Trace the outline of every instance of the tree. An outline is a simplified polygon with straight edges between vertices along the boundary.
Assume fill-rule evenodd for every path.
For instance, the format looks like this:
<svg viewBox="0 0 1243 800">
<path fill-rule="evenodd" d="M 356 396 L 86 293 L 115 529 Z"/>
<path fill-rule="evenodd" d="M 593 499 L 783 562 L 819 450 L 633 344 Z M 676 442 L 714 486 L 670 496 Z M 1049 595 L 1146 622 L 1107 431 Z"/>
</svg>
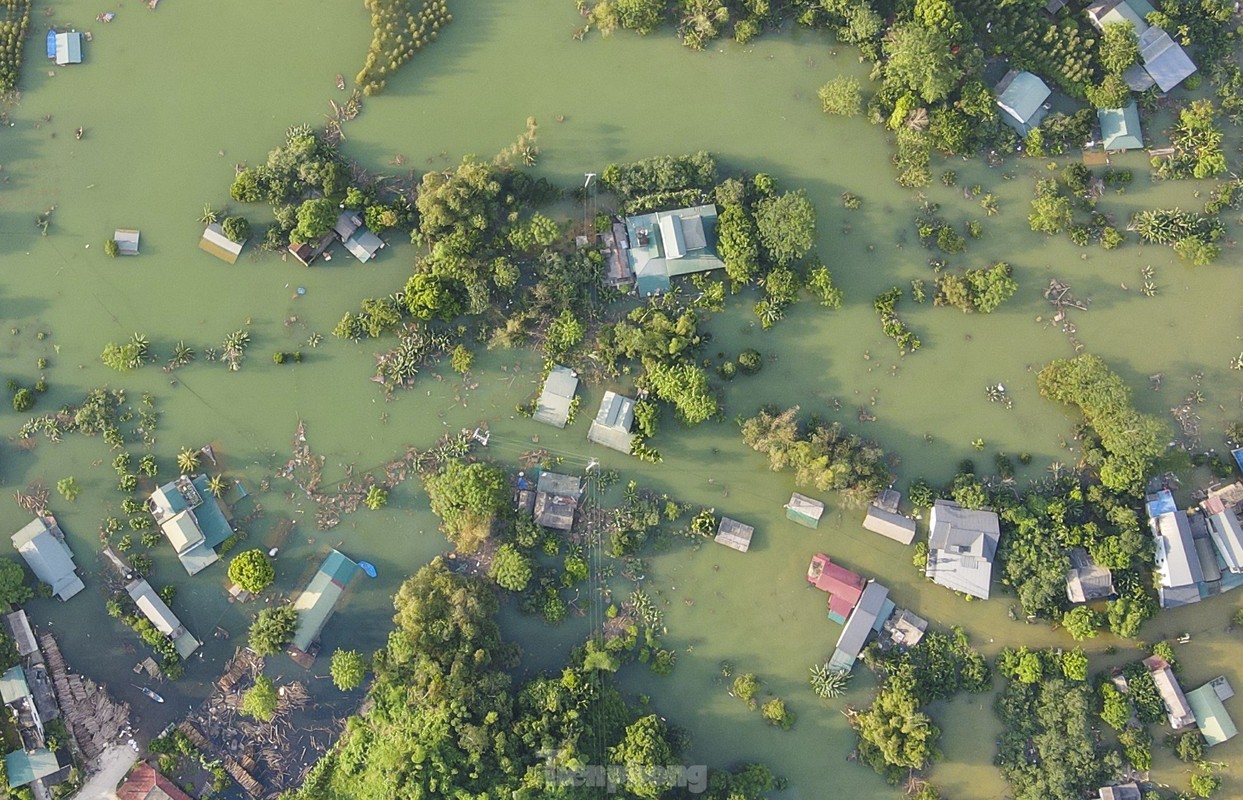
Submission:
<svg viewBox="0 0 1243 800">
<path fill-rule="evenodd" d="M 649 34 L 662 24 L 666 5 L 665 0 L 613 0 L 612 5 L 616 12 L 618 21 L 623 28 L 633 30 L 642 35 Z"/>
<path fill-rule="evenodd" d="M 1213 772 L 1213 767 L 1207 764 L 1201 764 L 1200 770 L 1192 775 L 1190 781 L 1190 788 L 1196 797 L 1209 798 L 1219 790 L 1222 784 L 1222 779 Z"/>
<path fill-rule="evenodd" d="M 761 706 L 762 717 L 771 724 L 788 730 L 792 726 L 795 719 L 795 714 L 787 709 L 783 700 L 779 698 L 772 698 Z"/>
<path fill-rule="evenodd" d="M 106 256 L 114 258 L 119 255 L 120 249 L 118 244 L 114 238 L 105 240 L 103 248 Z"/>
<path fill-rule="evenodd" d="M 278 697 L 273 681 L 261 674 L 256 677 L 254 685 L 244 694 L 240 708 L 241 712 L 262 722 L 269 722 L 274 718 L 278 705 Z"/>
<path fill-rule="evenodd" d="M 811 673 L 810 682 L 814 692 L 820 697 L 826 699 L 839 697 L 843 694 L 850 677 L 850 673 L 844 670 L 830 670 L 827 663 L 820 663 L 810 668 Z"/>
<path fill-rule="evenodd" d="M 258 593 L 270 586 L 275 579 L 275 570 L 268 556 L 261 549 L 251 549 L 243 552 L 234 557 L 230 563 L 228 570 L 228 576 L 234 583 L 247 592 Z"/>
<path fill-rule="evenodd" d="M 824 112 L 849 117 L 857 116 L 861 112 L 862 98 L 859 81 L 852 76 L 838 76 L 824 84 L 817 92 Z"/>
<path fill-rule="evenodd" d="M 664 766 L 675 763 L 676 753 L 670 741 L 666 724 L 655 714 L 640 718 L 626 727 L 622 740 L 609 751 L 610 762 L 622 766 L 625 771 L 624 787 L 630 793 L 645 800 L 657 800 L 665 793 Z"/>
<path fill-rule="evenodd" d="M 209 478 L 207 485 L 207 490 L 215 497 L 220 498 L 227 488 L 227 482 L 225 478 L 222 474 L 218 473 Z"/>
<path fill-rule="evenodd" d="M 59 493 L 69 502 L 74 502 L 80 494 L 81 490 L 74 476 L 68 476 L 59 480 L 56 486 Z"/>
<path fill-rule="evenodd" d="M 200 461 L 199 455 L 199 451 L 188 448 L 184 448 L 178 453 L 177 460 L 178 468 L 182 473 L 187 475 L 192 474 L 198 469 Z"/>
<path fill-rule="evenodd" d="M 464 553 L 473 553 L 490 535 L 493 522 L 496 516 L 509 507 L 509 484 L 504 472 L 493 465 L 481 462 L 466 464 L 456 461 L 447 461 L 439 471 L 425 476 L 424 483 L 433 512 L 440 518 L 447 537 Z"/>
<path fill-rule="evenodd" d="M 261 610 L 258 614 L 249 631 L 248 645 L 257 655 L 266 656 L 278 653 L 292 640 L 298 624 L 298 613 L 292 606 L 287 604 Z"/>
<path fill-rule="evenodd" d="M 1061 624 L 1076 641 L 1080 641 L 1095 637 L 1102 622 L 1100 615 L 1084 604 L 1064 613 Z"/>
<path fill-rule="evenodd" d="M 388 492 L 380 486 L 371 486 L 364 499 L 364 504 L 368 509 L 373 511 L 381 509 L 387 504 L 388 496 Z"/>
<path fill-rule="evenodd" d="M 34 406 L 35 402 L 35 397 L 34 393 L 31 389 L 22 387 L 18 389 L 14 394 L 12 401 L 12 405 L 15 411 L 20 413 L 28 410 Z"/>
<path fill-rule="evenodd" d="M 33 597 L 33 592 L 26 582 L 26 574 L 22 567 L 13 559 L 6 557 L 0 557 L 0 603 L 7 605 L 20 605 Z"/>
<path fill-rule="evenodd" d="M 259 202 L 262 198 L 262 192 L 259 185 L 257 169 L 245 169 L 238 173 L 230 187 L 230 195 L 235 201 L 247 203 Z M 215 214 L 213 213 L 209 222 L 215 222 Z"/>
<path fill-rule="evenodd" d="M 1178 758 L 1185 763 L 1198 763 L 1202 760 L 1204 755 L 1205 741 L 1203 735 L 1197 730 L 1192 730 L 1176 736 L 1174 751 Z"/>
<path fill-rule="evenodd" d="M 934 103 L 947 98 L 963 76 L 963 68 L 951 49 L 952 43 L 944 32 L 915 24 L 904 24 L 891 29 L 882 46 L 887 59 L 884 68 L 886 83 L 892 82 L 895 86 L 913 91 L 928 103 Z"/>
<path fill-rule="evenodd" d="M 1072 223 L 1072 214 L 1070 200 L 1058 192 L 1056 182 L 1051 179 L 1044 179 L 1037 182 L 1036 195 L 1032 202 L 1032 213 L 1028 218 L 1032 230 L 1050 235 L 1059 234 Z"/>
<path fill-rule="evenodd" d="M 239 216 L 230 216 L 225 219 L 222 225 L 222 229 L 226 237 L 231 241 L 237 243 L 245 242 L 251 236 L 251 227 L 249 222 L 245 217 Z"/>
<path fill-rule="evenodd" d="M 1109 73 L 1102 80 L 1100 84 L 1087 87 L 1087 98 L 1097 109 L 1114 109 L 1123 107 L 1130 101 L 1131 89 L 1121 75 L 1114 73 Z"/>
<path fill-rule="evenodd" d="M 449 321 L 462 314 L 466 308 L 465 300 L 461 284 L 454 280 L 425 273 L 416 273 L 407 282 L 405 289 L 405 301 L 409 313 L 417 319 L 424 320 L 438 319 Z"/>
<path fill-rule="evenodd" d="M 1102 704 L 1101 719 L 1115 730 L 1123 730 L 1127 725 L 1131 717 L 1132 709 L 1129 699 L 1116 688 L 1112 681 L 1102 681 L 1099 688 Z"/>
<path fill-rule="evenodd" d="M 365 678 L 366 672 L 366 661 L 358 651 L 337 649 L 332 655 L 330 667 L 330 673 L 335 686 L 342 691 L 349 691 L 359 686 Z"/>
<path fill-rule="evenodd" d="M 749 284 L 757 275 L 759 268 L 759 242 L 755 221 L 745 206 L 738 202 L 723 203 L 717 223 L 718 249 L 729 278 L 737 284 Z"/>
<path fill-rule="evenodd" d="M 792 264 L 805 256 L 814 244 L 815 220 L 815 211 L 805 192 L 800 190 L 762 199 L 756 206 L 756 222 L 759 240 L 770 263 L 781 266 Z"/>
<path fill-rule="evenodd" d="M 856 715 L 853 723 L 859 739 L 860 758 L 884 775 L 892 768 L 921 770 L 939 755 L 935 745 L 941 733 L 928 715 L 920 711 L 917 700 L 904 684 L 887 683 L 880 691 L 871 707 Z"/>
<path fill-rule="evenodd" d="M 1098 56 L 1103 67 L 1109 73 L 1120 75 L 1137 62 L 1140 56 L 1138 37 L 1132 22 L 1125 22 L 1108 24 L 1104 27 L 1098 47 Z"/>
<path fill-rule="evenodd" d="M 473 364 L 474 357 L 474 353 L 464 345 L 459 343 L 450 353 L 450 365 L 453 370 L 461 374 L 465 374 L 469 372 Z"/>
<path fill-rule="evenodd" d="M 737 676 L 733 682 L 732 686 L 732 690 L 735 695 L 747 703 L 751 703 L 759 689 L 760 682 L 754 673 L 744 673 Z"/>
<path fill-rule="evenodd" d="M 525 590 L 534 572 L 534 563 L 530 556 L 520 550 L 512 544 L 507 542 L 501 545 L 497 550 L 489 570 L 489 574 L 499 586 L 514 592 L 521 592 Z"/>
<path fill-rule="evenodd" d="M 694 425 L 710 419 L 720 411 L 719 403 L 709 386 L 707 372 L 693 363 L 670 365 L 650 359 L 644 359 L 645 373 L 644 379 L 658 398 L 674 405 L 678 417 L 688 425 Z"/>
<path fill-rule="evenodd" d="M 290 240 L 297 243 L 306 242 L 314 242 L 322 237 L 333 228 L 338 216 L 338 209 L 331 201 L 325 198 L 315 198 L 303 201 L 297 210 L 296 215 L 297 223 L 290 234 Z"/>
<path fill-rule="evenodd" d="M 1062 671 L 1067 679 L 1077 681 L 1086 681 L 1088 672 L 1088 659 L 1082 648 L 1063 651 L 1061 661 Z"/>
<path fill-rule="evenodd" d="M 806 281 L 806 287 L 817 299 L 821 306 L 833 309 L 841 308 L 844 296 L 842 290 L 834 285 L 831 273 L 827 266 L 820 264 L 810 269 L 807 274 Z"/>
<path fill-rule="evenodd" d="M 145 349 L 140 343 L 132 341 L 121 345 L 113 343 L 107 344 L 101 354 L 101 360 L 109 367 L 120 372 L 130 371 L 141 366 L 145 356 Z"/>
</svg>

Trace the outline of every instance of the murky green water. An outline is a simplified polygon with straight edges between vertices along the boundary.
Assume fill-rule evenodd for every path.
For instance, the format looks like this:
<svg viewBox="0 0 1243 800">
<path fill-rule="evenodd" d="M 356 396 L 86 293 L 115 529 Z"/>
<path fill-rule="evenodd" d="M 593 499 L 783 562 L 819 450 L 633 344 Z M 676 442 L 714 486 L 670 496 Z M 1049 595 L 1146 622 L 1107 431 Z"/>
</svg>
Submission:
<svg viewBox="0 0 1243 800">
<path fill-rule="evenodd" d="M 814 533 L 785 520 L 781 508 L 794 486 L 742 447 L 732 422 L 661 433 L 665 463 L 652 467 L 587 445 L 584 432 L 604 386 L 587 387 L 580 421 L 562 433 L 514 416 L 513 406 L 533 393 L 537 360 L 528 353 L 480 353 L 470 389 L 446 370 L 387 404 L 371 382 L 371 348 L 328 339 L 299 366 L 276 367 L 270 352 L 297 349 L 312 332 L 326 333 L 360 298 L 390 291 L 404 280 L 412 253 L 397 245 L 366 268 L 341 259 L 312 270 L 249 252 L 232 267 L 196 250 L 199 208 L 224 200 L 235 162 L 260 160 L 291 122 L 317 122 L 337 93 L 333 76 L 355 72 L 370 36 L 362 4 L 167 0 L 156 13 L 127 0 L 110 26 L 93 22 L 98 3 L 57 2 L 52 22 L 94 31 L 83 65 L 49 69 L 35 36 L 14 126 L 0 133 L 0 309 L 15 335 L 0 334 L 0 375 L 32 383 L 40 355 L 51 359 L 43 412 L 104 383 L 155 394 L 161 415 L 157 452 L 166 473 L 178 448 L 210 443 L 266 510 L 251 538 L 264 546 L 282 516 L 297 523 L 278 560 L 279 587 L 294 592 L 330 545 L 377 564 L 381 578 L 358 585 L 324 634 L 324 646 L 378 647 L 388 630 L 389 597 L 401 580 L 446 546 L 417 486 L 402 485 L 383 512 L 357 514 L 321 533 L 284 483 L 257 490 L 286 460 L 298 418 L 336 480 L 347 463 L 368 469 L 449 429 L 489 422 L 495 459 L 512 462 L 536 437 L 573 460 L 593 455 L 646 485 L 756 525 L 751 553 L 678 544 L 649 565 L 648 590 L 662 592 L 671 644 L 682 653 L 674 676 L 660 679 L 632 669 L 623 681 L 693 733 L 692 761 L 764 760 L 790 780 L 789 798 L 894 796 L 870 770 L 844 761 L 853 744 L 838 703 L 817 701 L 806 687 L 807 667 L 830 653 L 838 632 L 801 576 L 817 549 L 889 585 L 896 600 L 941 625 L 962 624 L 990 654 L 1007 642 L 1067 645 L 1066 637 L 1009 620 L 1007 598 L 971 604 L 919 579 L 904 548 L 860 529 L 861 513 L 831 507 Z M 1080 340 L 1128 379 L 1143 410 L 1166 414 L 1202 375 L 1204 442 L 1219 446 L 1221 421 L 1239 415 L 1239 384 L 1225 366 L 1241 347 L 1235 253 L 1211 267 L 1185 268 L 1164 248 L 1085 249 L 1027 231 L 1027 197 L 1044 164 L 954 164 L 961 185 L 979 183 L 1002 199 L 997 218 L 940 183 L 925 190 L 953 223 L 981 219 L 986 234 L 950 263 L 966 268 L 1004 259 L 1015 266 L 1021 294 L 987 318 L 904 301 L 899 311 L 923 340 L 923 350 L 904 361 L 882 335 L 869 301 L 879 290 L 932 276 L 913 230 L 914 195 L 893 185 L 889 149 L 877 130 L 858 120 L 827 120 L 818 110 L 814 90 L 834 73 L 866 74 L 850 53 L 806 32 L 694 55 L 667 37 L 572 40 L 579 21 L 569 0 L 479 1 L 454 7 L 455 21 L 347 129 L 347 153 L 381 173 L 398 153 L 420 170 L 498 151 L 519 133 L 528 114 L 540 120 L 541 173 L 570 185 L 609 161 L 708 148 L 730 167 L 772 172 L 786 187 L 806 187 L 820 211 L 819 248 L 848 296 L 845 309 L 828 313 L 805 302 L 772 332 L 760 330 L 744 294 L 711 322 L 715 351 L 755 348 L 773 356 L 760 377 L 724 387 L 730 417 L 771 401 L 839 418 L 901 456 L 900 479 L 946 479 L 965 456 L 988 465 L 994 451 L 1033 453 L 1033 475 L 1051 460 L 1073 461 L 1058 445 L 1070 431 L 1070 418 L 1038 397 L 1031 368 L 1072 352 L 1066 336 L 1036 319 L 1050 314 L 1040 292 L 1052 275 L 1069 282 L 1093 307 L 1073 315 Z M 152 582 L 180 587 L 174 609 L 206 644 L 188 679 L 160 690 L 171 702 L 156 710 L 131 689 L 129 669 L 143 654 L 134 636 L 104 615 L 95 528 L 119 499 L 104 443 L 79 438 L 25 452 L 9 443 L 0 455 L 0 477 L 8 491 L 74 474 L 85 491 L 76 504 L 53 503 L 88 578 L 88 591 L 68 605 L 36 600 L 34 622 L 59 631 L 70 664 L 111 684 L 156 729 L 198 699 L 242 635 L 250 612 L 224 603 L 222 566 L 189 580 L 164 546 Z M 1005 787 L 991 764 L 996 726 L 987 697 L 958 700 L 937 711 L 946 758 L 932 776 L 951 798 L 1000 797 Z M 199 361 L 170 378 L 155 367 L 118 377 L 97 360 L 103 344 L 142 330 L 165 355 L 179 338 L 201 351 L 243 325 L 252 333 L 251 355 L 239 374 Z M 1145 635 L 1197 633 L 1182 651 L 1191 686 L 1222 672 L 1243 686 L 1235 642 L 1216 636 L 1239 600 L 1229 597 L 1161 617 Z M 800 715 L 791 733 L 769 729 L 715 680 L 722 659 L 757 674 Z M 581 619 L 554 630 L 510 610 L 505 625 L 524 645 L 532 668 L 555 664 L 584 631 Z M 1121 220 L 1141 206 L 1197 204 L 1193 185 L 1151 186 L 1142 154 L 1118 160 L 1138 174 L 1132 189 L 1101 204 Z M 107 260 L 101 244 L 116 226 L 142 229 L 142 256 Z M 999 381 L 1009 387 L 1013 410 L 986 401 L 984 387 Z M 1160 296 L 1146 299 L 1137 291 L 1142 266 L 1154 267 Z M 866 704 L 872 680 L 860 669 L 847 702 Z M 54 205 L 50 236 L 39 237 L 32 218 Z M 847 189 L 863 197 L 862 211 L 844 211 L 838 198 Z M 311 679 L 318 696 L 346 708 L 327 681 Z M 1158 774 L 1182 784 L 1182 770 L 1158 756 Z M 14 531 L 27 520 L 6 503 L 0 521 Z M 1237 740 L 1212 752 L 1227 762 L 1243 753 Z M 280 656 L 269 673 L 307 677 Z M 12 437 L 23 418 L 5 411 L 3 429 Z M 1147 389 L 1153 373 L 1165 373 L 1160 393 Z M 211 638 L 216 625 L 234 634 L 230 642 Z M 863 406 L 877 421 L 856 422 Z"/>
</svg>

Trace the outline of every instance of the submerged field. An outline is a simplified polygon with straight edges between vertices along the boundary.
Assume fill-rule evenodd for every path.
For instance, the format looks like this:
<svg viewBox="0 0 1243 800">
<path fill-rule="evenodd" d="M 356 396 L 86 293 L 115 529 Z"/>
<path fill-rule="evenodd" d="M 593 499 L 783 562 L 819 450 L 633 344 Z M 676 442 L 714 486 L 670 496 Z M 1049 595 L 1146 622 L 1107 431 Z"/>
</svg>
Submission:
<svg viewBox="0 0 1243 800">
<path fill-rule="evenodd" d="M 985 233 L 949 262 L 959 268 L 1009 261 L 1020 286 L 1015 299 L 988 316 L 903 301 L 902 317 L 924 341 L 921 351 L 901 359 L 875 319 L 873 295 L 932 275 L 915 231 L 916 193 L 895 186 L 886 137 L 864 121 L 825 118 L 815 90 L 834 74 L 867 75 L 852 50 L 802 30 L 694 54 L 667 37 L 573 40 L 580 19 L 566 0 L 486 1 L 454 9 L 455 20 L 346 129 L 345 154 L 379 173 L 447 167 L 471 152 L 487 158 L 515 139 L 531 115 L 541 122 L 539 174 L 570 188 L 609 162 L 707 149 L 731 170 L 768 171 L 786 188 L 805 188 L 818 209 L 818 250 L 846 295 L 842 310 L 826 311 L 805 300 L 771 331 L 761 330 L 750 294 L 737 295 L 708 323 L 714 351 L 760 350 L 768 361 L 759 377 L 722 384 L 727 420 L 687 430 L 667 421 L 657 443 L 665 462 L 651 466 L 585 442 L 588 422 L 606 386 L 586 385 L 579 421 L 562 431 L 535 424 L 513 411 L 534 392 L 541 359 L 526 351 L 481 351 L 466 381 L 443 364 L 389 402 L 370 378 L 375 347 L 327 336 L 344 311 L 404 284 L 414 250 L 397 240 L 368 266 L 340 256 L 310 269 L 250 249 L 231 267 L 196 249 L 200 207 L 225 200 L 236 162 L 259 163 L 291 123 L 320 124 L 339 72 L 352 77 L 370 40 L 366 12 L 352 3 L 168 3 L 152 14 L 136 3 L 108 26 L 93 22 L 96 6 L 73 0 L 38 22 L 93 30 L 83 65 L 57 68 L 30 46 L 21 99 L 0 136 L 0 303 L 10 333 L 0 348 L 0 375 L 30 385 L 44 356 L 49 390 L 32 413 L 46 413 L 100 385 L 153 394 L 160 418 L 155 451 L 166 476 L 179 449 L 211 442 L 227 474 L 240 480 L 262 510 L 249 530 L 251 544 L 267 547 L 284 519 L 296 522 L 277 559 L 278 588 L 295 592 L 330 545 L 377 565 L 380 578 L 359 583 L 324 633 L 324 647 L 376 648 L 384 642 L 396 586 L 447 546 L 415 480 L 401 485 L 382 512 L 359 511 L 323 533 L 289 483 L 276 479 L 301 419 L 331 482 L 430 444 L 444 432 L 485 423 L 494 432 L 487 455 L 508 467 L 537 443 L 580 467 L 593 457 L 644 486 L 745 521 L 758 531 L 748 555 L 680 540 L 649 561 L 645 583 L 661 599 L 678 666 L 664 679 L 632 666 L 620 679 L 693 736 L 692 762 L 764 761 L 790 782 L 786 796 L 880 798 L 896 793 L 864 766 L 845 762 L 855 744 L 838 701 L 818 701 L 807 687 L 807 668 L 830 653 L 839 631 L 802 577 L 816 550 L 888 585 L 896 601 L 940 625 L 961 625 L 990 656 L 1005 644 L 1070 645 L 1069 636 L 1010 619 L 1011 597 L 969 603 L 921 579 L 904 548 L 860 529 L 861 512 L 839 509 L 833 496 L 819 531 L 806 531 L 783 518 L 793 481 L 744 447 L 732 419 L 772 402 L 839 420 L 899 457 L 898 482 L 947 480 L 964 457 L 989 465 L 994 452 L 1033 454 L 1023 482 L 1054 461 L 1073 463 L 1072 418 L 1037 394 L 1034 369 L 1074 351 L 1041 293 L 1052 277 L 1068 282 L 1091 310 L 1071 313 L 1078 340 L 1126 379 L 1140 410 L 1163 415 L 1198 388 L 1202 446 L 1220 448 L 1224 423 L 1242 415 L 1239 380 L 1227 367 L 1241 349 L 1237 251 L 1208 266 L 1190 268 L 1166 249 L 1129 242 L 1111 252 L 1033 233 L 1026 224 L 1031 187 L 1047 171 L 1042 161 L 933 163 L 958 172 L 958 188 L 935 184 L 923 192 L 953 224 L 979 219 Z M 40 599 L 29 606 L 33 622 L 57 632 L 69 663 L 133 704 L 148 735 L 196 704 L 243 635 L 253 609 L 226 604 L 223 564 L 189 579 L 165 545 L 155 548 L 154 584 L 179 586 L 174 609 L 205 645 L 183 681 L 161 687 L 166 706 L 144 706 L 128 672 L 146 648 L 104 612 L 97 528 L 117 499 L 109 449 L 97 437 L 22 448 L 14 437 L 28 415 L 0 412 L 0 481 L 7 492 L 75 475 L 84 492 L 72 505 L 53 494 L 52 506 L 87 576 L 87 591 L 67 605 Z M 987 694 L 932 710 L 945 732 L 933 779 L 949 797 L 1001 797 L 1005 785 L 991 763 L 998 726 Z M 1189 686 L 1223 673 L 1243 686 L 1234 644 L 1222 634 L 1239 600 L 1230 594 L 1149 622 L 1142 640 L 1192 633 L 1180 654 Z M 237 374 L 201 359 L 170 376 L 153 366 L 120 376 L 98 360 L 103 345 L 142 331 L 165 358 L 179 339 L 202 351 L 243 326 L 252 333 L 250 356 Z M 1134 184 L 1100 204 L 1121 221 L 1140 208 L 1201 205 L 1195 182 L 1153 184 L 1143 153 L 1114 160 L 1135 173 Z M 587 630 L 578 617 L 555 629 L 506 607 L 502 629 L 523 645 L 528 670 L 557 666 Z M 722 660 L 757 674 L 800 715 L 792 732 L 769 728 L 716 680 Z M 338 716 L 356 700 L 332 689 L 324 659 L 308 674 L 280 655 L 270 659 L 269 675 L 304 679 Z M 100 250 L 114 228 L 141 228 L 142 255 L 109 260 Z M 976 184 L 999 197 L 1000 213 L 990 217 L 959 188 Z M 865 706 L 873 681 L 859 669 L 844 702 Z M 1110 644 L 1128 657 L 1134 645 L 1103 637 L 1088 642 L 1095 669 Z M 1168 752 L 1159 752 L 1155 772 L 1177 786 L 1186 780 Z M 15 504 L 2 506 L 0 522 L 14 532 L 29 519 Z M 1213 760 L 1230 762 L 1243 753 L 1239 739 L 1212 750 Z M 272 351 L 304 349 L 303 364 L 276 366 Z M 985 386 L 1006 385 L 1014 408 L 988 402 Z M 1142 268 L 1152 267 L 1158 296 L 1141 295 Z M 863 198 L 860 211 L 842 209 L 844 190 Z M 46 237 L 33 219 L 54 207 Z M 326 336 L 316 349 L 303 345 L 314 332 Z"/>
</svg>

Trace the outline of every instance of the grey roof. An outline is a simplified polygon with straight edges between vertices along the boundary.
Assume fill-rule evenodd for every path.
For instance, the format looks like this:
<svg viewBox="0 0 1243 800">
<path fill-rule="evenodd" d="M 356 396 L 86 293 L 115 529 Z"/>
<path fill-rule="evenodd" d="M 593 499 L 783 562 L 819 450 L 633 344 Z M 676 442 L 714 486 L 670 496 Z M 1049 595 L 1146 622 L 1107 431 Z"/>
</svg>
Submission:
<svg viewBox="0 0 1243 800">
<path fill-rule="evenodd" d="M 1223 507 L 1218 513 L 1206 514 L 1206 519 L 1209 535 L 1229 570 L 1233 572 L 1243 571 L 1243 528 L 1238 517 L 1232 511 Z"/>
<path fill-rule="evenodd" d="M 992 565 L 1000 536 L 997 514 L 990 511 L 966 509 L 951 500 L 937 500 L 930 514 L 929 551 L 925 575 L 940 585 L 984 599 L 989 599 Z"/>
<path fill-rule="evenodd" d="M 830 668 L 841 669 L 850 669 L 870 634 L 878 623 L 878 618 L 885 606 L 888 596 L 888 588 L 872 580 L 865 588 L 858 603 L 845 624 L 830 662 Z"/>
<path fill-rule="evenodd" d="M 1042 106 L 1051 93 L 1048 86 L 1037 76 L 1032 73 L 1010 70 L 994 88 L 997 95 L 996 104 L 1004 111 L 1003 120 L 1022 135 L 1026 135 L 1031 129 L 1037 127 L 1047 112 Z"/>
<path fill-rule="evenodd" d="M 871 505 L 862 524 L 865 529 L 882 535 L 906 545 L 910 545 L 916 535 L 916 525 L 915 521 L 899 514 Z"/>
<path fill-rule="evenodd" d="M 809 527 L 816 528 L 825 510 L 824 503 L 796 492 L 791 497 L 785 507 L 787 517 Z"/>
<path fill-rule="evenodd" d="M 38 651 L 38 645 L 25 610 L 20 609 L 5 616 L 8 628 L 15 642 L 19 656 L 24 657 Z"/>
<path fill-rule="evenodd" d="M 133 229 L 115 229 L 113 239 L 117 244 L 119 253 L 125 255 L 131 255 L 138 254 L 139 250 L 140 232 Z"/>
<path fill-rule="evenodd" d="M 340 240 L 343 242 L 352 237 L 359 228 L 363 226 L 363 221 L 357 212 L 351 209 L 346 209 L 341 211 L 333 227 L 334 231 Z"/>
<path fill-rule="evenodd" d="M 359 229 L 350 237 L 344 241 L 345 248 L 361 263 L 365 263 L 372 259 L 385 244 L 379 237 L 364 227 Z"/>
<path fill-rule="evenodd" d="M 1141 800 L 1142 795 L 1138 785 L 1134 782 L 1130 782 L 1115 786 L 1103 787 L 1099 789 L 1099 800 Z"/>
<path fill-rule="evenodd" d="M 1131 23 L 1135 30 L 1137 35 L 1141 35 L 1148 27 L 1146 16 L 1154 11 L 1153 7 L 1143 0 L 1100 0 L 1089 5 L 1085 11 L 1091 23 L 1099 29 L 1103 30 L 1106 25 L 1112 24 Z"/>
<path fill-rule="evenodd" d="M 179 619 L 145 579 L 140 579 L 127 584 L 126 590 L 142 613 L 158 630 L 172 641 L 179 655 L 184 659 L 197 650 L 200 645 L 196 638 L 189 633 Z"/>
<path fill-rule="evenodd" d="M 1144 68 L 1163 92 L 1168 92 L 1196 71 L 1196 67 L 1182 48 L 1163 29 L 1152 27 L 1141 33 L 1139 39 L 1140 52 Z"/>
<path fill-rule="evenodd" d="M 1195 718 L 1181 687 L 1168 664 L 1158 656 L 1150 656 L 1142 661 L 1150 672 L 1157 689 L 1166 707 L 1168 719 L 1172 727 L 1176 730 L 1189 726 L 1195 722 Z"/>
<path fill-rule="evenodd" d="M 1205 582 L 1210 583 L 1220 581 L 1223 576 L 1217 562 L 1216 552 L 1211 541 L 1207 535 L 1193 537 L 1193 544 L 1196 557 L 1200 564 Z"/>
<path fill-rule="evenodd" d="M 629 455 L 633 436 L 630 432 L 633 422 L 634 412 L 634 399 L 607 390 L 603 398 L 599 411 L 587 434 L 589 440 Z"/>
<path fill-rule="evenodd" d="M 534 518 L 539 525 L 559 530 L 570 531 L 573 526 L 573 520 L 577 505 L 577 499 L 571 496 L 552 494 L 545 492 L 537 492 L 534 509 Z"/>
<path fill-rule="evenodd" d="M 63 535 L 53 519 L 38 517 L 11 537 L 14 546 L 26 561 L 39 580 L 50 585 L 54 594 L 63 601 L 68 600 L 84 588 L 83 581 L 76 575 L 72 552 L 63 539 Z"/>
<path fill-rule="evenodd" d="M 1158 586 L 1159 603 L 1162 608 L 1174 608 L 1199 602 L 1202 598 L 1199 588 L 1194 584 L 1182 586 L 1172 587 Z"/>
<path fill-rule="evenodd" d="M 1082 603 L 1108 597 L 1114 593 L 1111 571 L 1093 562 L 1084 548 L 1079 547 L 1071 549 L 1068 553 L 1071 564 L 1067 574 L 1067 595 L 1071 602 Z"/>
<path fill-rule="evenodd" d="M 582 479 L 576 476 L 570 476 L 546 471 L 542 471 L 538 479 L 537 486 L 538 491 L 552 494 L 569 496 L 577 500 L 582 494 Z"/>
<path fill-rule="evenodd" d="M 564 428 L 568 420 L 571 401 L 576 391 L 578 382 L 577 374 L 571 368 L 555 365 L 550 370 L 545 380 L 541 394 L 537 402 L 536 410 L 532 416 L 534 420 L 560 428 Z"/>
<path fill-rule="evenodd" d="M 715 541 L 733 549 L 743 552 L 748 551 L 754 532 L 753 527 L 727 517 L 722 517 Z"/>
<path fill-rule="evenodd" d="M 1204 580 L 1202 569 L 1192 543 L 1192 535 L 1187 515 L 1181 510 L 1162 513 L 1149 520 L 1156 544 L 1156 565 L 1162 587 L 1169 588 L 1181 587 L 1196 584 Z"/>
<path fill-rule="evenodd" d="M 883 623 L 883 628 L 894 645 L 908 647 L 916 645 L 922 638 L 928 626 L 928 621 L 906 609 L 896 609 L 892 615 Z"/>
<path fill-rule="evenodd" d="M 1133 101 L 1124 107 L 1115 109 L 1101 109 L 1097 112 L 1101 129 L 1102 145 L 1105 150 L 1125 151 L 1131 149 L 1143 149 L 1144 145 L 1137 104 Z"/>
<path fill-rule="evenodd" d="M 56 37 L 56 65 L 62 65 L 82 63 L 82 33 L 75 31 L 62 33 L 58 33 Z"/>
</svg>

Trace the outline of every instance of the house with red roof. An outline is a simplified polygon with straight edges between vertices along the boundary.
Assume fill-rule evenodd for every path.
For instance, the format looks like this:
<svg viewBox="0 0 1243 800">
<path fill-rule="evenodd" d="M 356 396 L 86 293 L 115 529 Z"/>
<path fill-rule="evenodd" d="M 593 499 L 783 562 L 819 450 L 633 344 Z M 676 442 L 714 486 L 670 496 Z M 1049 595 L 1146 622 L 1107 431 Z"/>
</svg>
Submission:
<svg viewBox="0 0 1243 800">
<path fill-rule="evenodd" d="M 117 787 L 116 794 L 119 800 L 194 800 L 167 778 L 144 761 L 135 766 L 126 779 Z"/>
<path fill-rule="evenodd" d="M 826 554 L 818 553 L 813 556 L 807 572 L 807 579 L 810 584 L 829 594 L 828 603 L 828 618 L 843 625 L 861 598 L 866 582 L 861 576 L 839 565 L 833 563 Z"/>
</svg>

